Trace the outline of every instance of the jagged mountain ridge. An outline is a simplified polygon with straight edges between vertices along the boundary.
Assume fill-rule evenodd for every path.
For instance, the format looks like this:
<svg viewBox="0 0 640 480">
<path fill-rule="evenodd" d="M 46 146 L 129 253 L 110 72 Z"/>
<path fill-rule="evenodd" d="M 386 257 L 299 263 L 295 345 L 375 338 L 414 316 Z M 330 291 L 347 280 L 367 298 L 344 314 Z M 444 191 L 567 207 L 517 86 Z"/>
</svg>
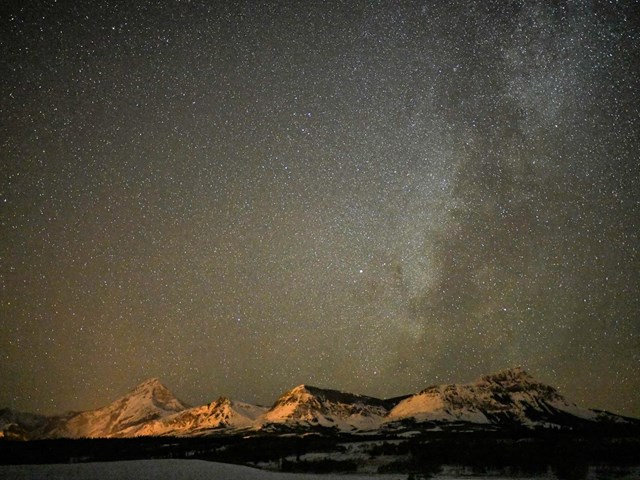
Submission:
<svg viewBox="0 0 640 480">
<path fill-rule="evenodd" d="M 324 389 L 306 385 L 301 385 L 281 395 L 261 420 L 262 429 L 270 425 L 275 425 L 291 427 L 313 427 L 317 426 L 337 429 L 342 431 L 369 430 L 379 426 L 392 404 L 385 400 L 328 389 Z"/>
<path fill-rule="evenodd" d="M 328 432 L 396 434 L 403 431 L 455 428 L 466 425 L 473 429 L 530 428 L 574 428 L 586 425 L 633 425 L 640 428 L 640 421 L 600 411 L 581 408 L 569 402 L 552 387 L 537 381 L 519 367 L 481 377 L 475 382 L 467 384 L 433 385 L 415 394 L 386 400 L 307 385 L 300 385 L 282 394 L 269 409 L 221 397 L 208 404 L 191 408 L 177 398 L 157 379 L 146 381 L 121 398 L 99 409 L 55 417 L 20 414 L 7 410 L 0 411 L 0 437 L 21 439 L 54 438 L 158 436 L 188 436 L 214 434 L 230 434 L 242 431 L 258 434 L 301 433 L 319 429 Z"/>
<path fill-rule="evenodd" d="M 389 412 L 388 419 L 393 420 L 408 418 L 421 422 L 464 422 L 489 425 L 517 424 L 529 427 L 562 425 L 562 417 L 571 416 L 584 420 L 597 420 L 597 414 L 593 411 L 580 408 L 564 399 L 553 387 L 538 382 L 521 368 L 515 368 L 490 375 L 485 375 L 475 382 L 467 384 L 433 385 L 399 403 Z"/>
<path fill-rule="evenodd" d="M 95 410 L 85 411 L 55 418 L 44 426 L 40 436 L 48 438 L 88 438 L 117 436 L 118 433 L 129 428 L 171 415 L 189 408 L 187 404 L 177 398 L 156 378 L 152 378 L 138 385 L 124 396 L 105 406 Z"/>
<path fill-rule="evenodd" d="M 225 429 L 229 431 L 249 428 L 253 426 L 258 418 L 266 412 L 267 408 L 236 401 L 221 397 L 215 401 L 208 404 L 187 409 L 169 416 L 124 429 L 115 435 L 120 437 L 143 436 L 155 436 L 166 435 L 185 436 L 203 434 L 219 429 Z"/>
</svg>

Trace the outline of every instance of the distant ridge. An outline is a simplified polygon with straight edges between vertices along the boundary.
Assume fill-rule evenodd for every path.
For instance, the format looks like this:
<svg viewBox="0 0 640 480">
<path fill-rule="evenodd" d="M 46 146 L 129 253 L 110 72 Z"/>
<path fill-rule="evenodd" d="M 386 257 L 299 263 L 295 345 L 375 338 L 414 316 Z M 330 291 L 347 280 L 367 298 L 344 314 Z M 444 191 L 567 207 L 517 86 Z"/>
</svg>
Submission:
<svg viewBox="0 0 640 480">
<path fill-rule="evenodd" d="M 18 412 L 8 409 L 0 410 L 0 439 L 86 438 L 152 436 L 190 436 L 236 434 L 303 434 L 309 432 L 396 435 L 406 432 L 438 430 L 489 430 L 516 429 L 535 430 L 543 429 L 592 430 L 618 428 L 640 428 L 640 420 L 577 406 L 567 400 L 553 387 L 539 382 L 519 366 L 479 377 L 474 383 L 432 385 L 415 394 L 383 399 L 302 384 L 283 393 L 270 408 L 253 405 L 222 397 L 208 404 L 192 407 L 181 401 L 156 378 L 149 379 L 130 390 L 127 394 L 108 405 L 97 409 L 50 417 Z"/>
</svg>

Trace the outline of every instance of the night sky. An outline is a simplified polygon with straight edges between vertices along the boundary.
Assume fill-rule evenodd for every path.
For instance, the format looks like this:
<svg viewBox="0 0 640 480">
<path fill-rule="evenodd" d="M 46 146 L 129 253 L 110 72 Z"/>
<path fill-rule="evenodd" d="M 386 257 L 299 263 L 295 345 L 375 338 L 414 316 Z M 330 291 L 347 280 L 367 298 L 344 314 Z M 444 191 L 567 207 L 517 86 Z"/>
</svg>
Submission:
<svg viewBox="0 0 640 480">
<path fill-rule="evenodd" d="M 0 17 L 0 407 L 46 413 L 103 406 L 148 377 L 158 377 L 182 399 L 197 405 L 221 396 L 268 405 L 282 392 L 302 383 L 382 397 L 415 392 L 435 383 L 471 381 L 482 374 L 518 365 L 581 405 L 640 417 L 640 185 L 639 32 L 631 25 L 639 4 L 632 1 L 352 1 L 212 2 L 170 1 L 4 2 Z"/>
</svg>

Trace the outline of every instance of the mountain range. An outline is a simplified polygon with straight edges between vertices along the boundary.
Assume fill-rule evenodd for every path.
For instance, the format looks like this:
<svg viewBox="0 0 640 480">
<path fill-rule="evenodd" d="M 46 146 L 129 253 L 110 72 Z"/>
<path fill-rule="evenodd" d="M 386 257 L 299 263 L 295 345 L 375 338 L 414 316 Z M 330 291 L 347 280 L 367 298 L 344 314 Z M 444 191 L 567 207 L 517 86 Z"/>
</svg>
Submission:
<svg viewBox="0 0 640 480">
<path fill-rule="evenodd" d="M 629 427 L 640 428 L 640 420 L 578 406 L 568 401 L 552 387 L 537 381 L 521 368 L 513 368 L 482 377 L 470 384 L 432 385 L 417 393 L 388 399 L 382 399 L 305 385 L 298 386 L 282 394 L 271 407 L 258 406 L 222 397 L 208 404 L 192 407 L 180 400 L 156 378 L 147 380 L 107 406 L 92 410 L 47 416 L 19 412 L 9 409 L 0 410 L 0 438 L 13 439 L 80 438 L 152 436 L 194 436 L 216 434 L 271 434 L 321 432 L 329 433 L 410 435 L 420 431 L 439 430 L 565 429 Z"/>
</svg>

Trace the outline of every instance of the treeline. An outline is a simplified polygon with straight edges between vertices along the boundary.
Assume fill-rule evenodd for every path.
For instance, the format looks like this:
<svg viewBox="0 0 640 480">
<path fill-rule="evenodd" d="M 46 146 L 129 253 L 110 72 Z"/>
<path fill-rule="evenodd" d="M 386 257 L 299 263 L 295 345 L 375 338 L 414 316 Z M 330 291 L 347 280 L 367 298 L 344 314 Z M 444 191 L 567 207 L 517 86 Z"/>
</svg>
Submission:
<svg viewBox="0 0 640 480">
<path fill-rule="evenodd" d="M 121 438 L 102 439 L 64 439 L 21 441 L 0 441 L 0 464 L 41 464 L 62 463 L 101 462 L 123 460 L 173 458 L 187 458 L 197 451 L 206 453 L 226 445 L 235 439 L 210 437 L 205 439 L 183 439 L 160 437 Z"/>
<path fill-rule="evenodd" d="M 280 465 L 280 470 L 283 472 L 310 473 L 330 473 L 334 472 L 345 473 L 353 473 L 357 471 L 359 465 L 353 460 L 336 460 L 328 458 L 320 458 L 322 459 L 314 460 L 290 461 L 283 459 Z"/>
<path fill-rule="evenodd" d="M 349 442 L 370 442 L 371 446 L 367 452 L 370 458 L 391 457 L 380 468 L 380 472 L 405 473 L 425 477 L 438 471 L 443 464 L 465 466 L 478 473 L 496 470 L 527 474 L 545 473 L 550 468 L 560 478 L 579 479 L 589 465 L 607 465 L 626 466 L 639 465 L 640 436 L 607 437 L 592 435 L 576 435 L 559 432 L 533 436 L 506 435 L 495 433 L 433 433 L 407 439 L 382 437 L 334 435 L 279 436 L 267 435 L 247 437 L 239 436 L 214 436 L 190 438 L 158 437 L 146 437 L 122 439 L 99 439 L 22 441 L 0 441 L 0 464 L 49 463 L 63 463 L 163 458 L 189 458 L 249 465 L 270 461 L 282 470 L 303 472 L 356 471 L 358 466 L 355 462 L 331 459 L 333 453 L 346 453 Z M 313 460 L 303 456 L 314 452 Z"/>
<path fill-rule="evenodd" d="M 467 437 L 462 436 L 441 438 L 429 440 L 424 438 L 414 439 L 401 443 L 384 443 L 371 449 L 370 456 L 399 456 L 399 459 L 379 467 L 379 473 L 405 473 L 419 475 L 425 479 L 441 470 L 442 465 L 455 465 L 467 467 L 475 474 L 484 474 L 497 471 L 513 475 L 531 475 L 544 474 L 551 469 L 559 479 L 576 480 L 585 478 L 590 465 L 634 466 L 639 464 L 637 453 L 640 449 L 640 440 L 636 438 L 613 438 L 575 437 L 564 435 L 533 438 Z"/>
<path fill-rule="evenodd" d="M 587 463 L 609 463 L 623 465 L 637 465 L 639 461 L 640 437 L 609 437 L 577 436 L 562 434 L 520 438 L 510 437 L 459 434 L 455 436 L 444 436 L 435 438 L 423 437 L 410 439 L 396 445 L 385 443 L 373 449 L 372 454 L 406 455 L 418 462 L 459 465 L 482 466 L 489 468 L 498 468 L 511 465 L 534 466 L 541 464 L 560 464 L 564 462 Z"/>
<path fill-rule="evenodd" d="M 63 439 L 22 441 L 0 440 L 0 464 L 35 464 L 97 462 L 142 459 L 190 458 L 229 463 L 244 464 L 274 461 L 280 462 L 288 456 L 298 457 L 311 452 L 334 452 L 345 451 L 338 443 L 346 441 L 352 437 L 309 435 L 303 437 L 291 436 L 260 436 L 248 437 L 224 435 L 226 436 L 214 436 L 181 438 L 175 437 L 151 437 L 96 439 Z"/>
</svg>

